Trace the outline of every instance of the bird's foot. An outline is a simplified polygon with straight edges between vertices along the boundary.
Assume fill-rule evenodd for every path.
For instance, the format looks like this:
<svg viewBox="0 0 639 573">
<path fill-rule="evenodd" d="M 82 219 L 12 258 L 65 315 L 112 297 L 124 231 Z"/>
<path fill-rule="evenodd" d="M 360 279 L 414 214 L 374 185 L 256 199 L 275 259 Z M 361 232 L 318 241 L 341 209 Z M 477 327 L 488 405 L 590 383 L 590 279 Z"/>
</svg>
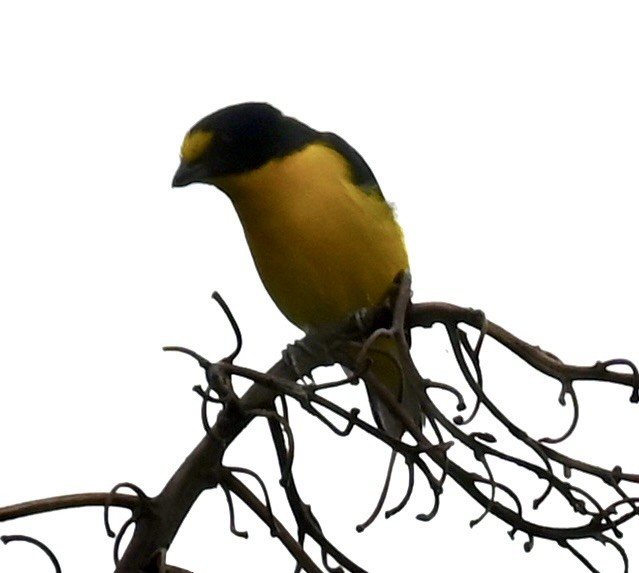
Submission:
<svg viewBox="0 0 639 573">
<path fill-rule="evenodd" d="M 282 353 L 283 359 L 292 369 L 298 380 L 306 377 L 313 381 L 312 371 L 319 366 L 326 366 L 335 363 L 335 359 L 331 351 L 328 339 L 319 335 L 308 334 L 307 336 L 288 345 Z"/>
<path fill-rule="evenodd" d="M 409 271 L 401 271 L 396 277 L 384 300 L 377 307 L 362 308 L 351 315 L 340 330 L 344 337 L 353 340 L 365 341 L 375 332 L 379 336 L 382 332 L 389 336 L 393 336 L 397 333 L 401 333 L 408 338 L 409 336 L 405 328 L 406 315 L 411 301 L 411 276 Z"/>
</svg>

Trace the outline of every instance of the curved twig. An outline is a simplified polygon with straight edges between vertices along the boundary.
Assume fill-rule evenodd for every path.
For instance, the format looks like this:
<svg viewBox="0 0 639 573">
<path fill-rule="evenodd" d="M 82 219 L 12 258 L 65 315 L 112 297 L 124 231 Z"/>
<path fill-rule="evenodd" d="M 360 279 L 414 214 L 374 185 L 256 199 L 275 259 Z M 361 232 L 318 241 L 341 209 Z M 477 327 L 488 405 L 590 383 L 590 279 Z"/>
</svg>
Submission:
<svg viewBox="0 0 639 573">
<path fill-rule="evenodd" d="M 382 490 L 377 501 L 376 505 L 371 514 L 363 523 L 356 526 L 356 532 L 362 532 L 372 524 L 379 514 L 387 497 L 393 470 L 396 459 L 397 453 L 393 449 L 389 462 Z"/>
<path fill-rule="evenodd" d="M 221 361 L 232 363 L 241 351 L 243 344 L 241 331 L 237 322 L 233 314 L 224 299 L 218 291 L 213 291 L 212 297 L 222 309 L 233 330 L 236 340 L 236 346 L 232 353 Z"/>
<path fill-rule="evenodd" d="M 88 493 L 74 494 L 58 496 L 25 502 L 0 508 L 0 522 L 58 510 L 95 506 L 103 507 L 108 500 L 110 505 L 133 510 L 138 505 L 139 501 L 138 497 L 124 494 L 115 494 L 99 492 L 100 493 Z"/>
<path fill-rule="evenodd" d="M 44 552 L 54 566 L 55 573 L 61 573 L 61 567 L 59 562 L 53 551 L 44 543 L 32 537 L 24 535 L 4 535 L 0 536 L 0 540 L 5 544 L 16 541 L 26 542 L 36 546 Z"/>
</svg>

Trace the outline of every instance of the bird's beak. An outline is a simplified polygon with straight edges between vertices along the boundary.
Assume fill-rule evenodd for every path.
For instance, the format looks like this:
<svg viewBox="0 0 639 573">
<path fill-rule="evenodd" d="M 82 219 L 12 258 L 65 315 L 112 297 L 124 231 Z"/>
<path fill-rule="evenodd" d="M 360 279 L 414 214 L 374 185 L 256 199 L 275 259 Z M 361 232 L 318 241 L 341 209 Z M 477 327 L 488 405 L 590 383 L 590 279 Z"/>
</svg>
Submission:
<svg viewBox="0 0 639 573">
<path fill-rule="evenodd" d="M 172 187 L 183 187 L 196 182 L 202 182 L 205 175 L 203 165 L 190 165 L 183 161 L 178 168 L 172 181 Z"/>
</svg>

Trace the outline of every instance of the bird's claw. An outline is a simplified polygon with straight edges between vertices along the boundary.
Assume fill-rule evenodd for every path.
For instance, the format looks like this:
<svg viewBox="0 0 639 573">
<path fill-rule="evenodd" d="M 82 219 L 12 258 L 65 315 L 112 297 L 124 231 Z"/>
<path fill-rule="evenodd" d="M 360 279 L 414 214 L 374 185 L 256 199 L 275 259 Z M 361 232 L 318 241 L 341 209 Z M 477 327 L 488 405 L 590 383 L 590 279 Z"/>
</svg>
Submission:
<svg viewBox="0 0 639 573">
<path fill-rule="evenodd" d="M 329 365 L 335 362 L 327 342 L 324 338 L 307 335 L 304 339 L 298 340 L 291 344 L 287 345 L 286 349 L 282 352 L 283 359 L 292 369 L 298 380 L 299 379 L 307 378 L 314 382 L 312 372 L 317 366 Z"/>
</svg>

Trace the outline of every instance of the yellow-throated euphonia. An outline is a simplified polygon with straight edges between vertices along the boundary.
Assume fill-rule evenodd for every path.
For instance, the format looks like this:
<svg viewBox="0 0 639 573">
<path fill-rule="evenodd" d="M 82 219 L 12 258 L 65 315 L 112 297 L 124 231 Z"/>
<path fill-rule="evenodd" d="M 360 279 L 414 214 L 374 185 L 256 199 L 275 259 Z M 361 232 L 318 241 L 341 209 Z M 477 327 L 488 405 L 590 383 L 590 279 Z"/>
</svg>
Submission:
<svg viewBox="0 0 639 573">
<path fill-rule="evenodd" d="M 197 122 L 186 134 L 181 149 L 181 163 L 173 179 L 173 187 L 180 187 L 197 182 L 215 185 L 230 198 L 238 214 L 259 275 L 273 300 L 287 318 L 307 333 L 330 331 L 359 310 L 379 305 L 388 294 L 397 275 L 409 267 L 402 231 L 371 170 L 359 153 L 340 137 L 332 133 L 317 131 L 266 103 L 243 103 L 219 110 Z M 381 347 L 379 353 L 371 353 L 371 369 L 406 408 L 414 421 L 421 425 L 422 417 L 417 386 L 413 383 L 408 387 L 396 365 L 382 355 L 390 350 Z M 376 421 L 391 434 L 401 434 L 403 429 L 368 389 Z"/>
</svg>

